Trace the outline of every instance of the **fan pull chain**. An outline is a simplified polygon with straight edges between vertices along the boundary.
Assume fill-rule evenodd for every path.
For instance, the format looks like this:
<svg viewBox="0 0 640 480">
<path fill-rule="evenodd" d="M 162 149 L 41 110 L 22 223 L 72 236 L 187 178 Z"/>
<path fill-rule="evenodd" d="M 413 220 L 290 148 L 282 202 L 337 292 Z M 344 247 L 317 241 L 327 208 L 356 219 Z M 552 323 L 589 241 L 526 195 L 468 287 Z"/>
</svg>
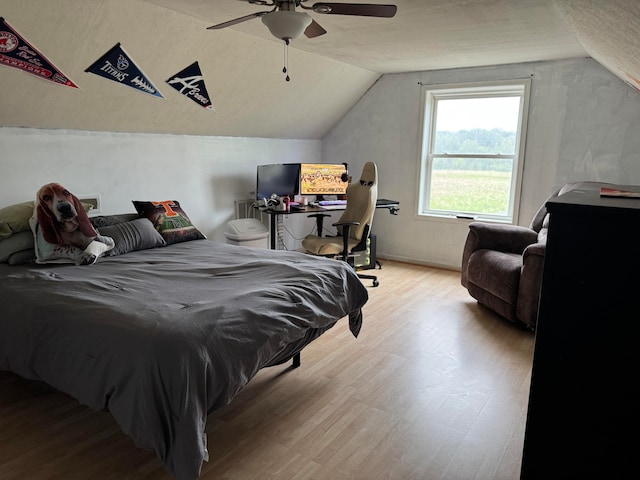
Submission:
<svg viewBox="0 0 640 480">
<path fill-rule="evenodd" d="M 283 52 L 284 58 L 284 64 L 283 71 L 286 75 L 285 79 L 288 83 L 290 80 L 290 78 L 288 74 L 288 48 L 290 41 L 289 39 L 285 39 L 284 50 L 284 54 Z"/>
</svg>

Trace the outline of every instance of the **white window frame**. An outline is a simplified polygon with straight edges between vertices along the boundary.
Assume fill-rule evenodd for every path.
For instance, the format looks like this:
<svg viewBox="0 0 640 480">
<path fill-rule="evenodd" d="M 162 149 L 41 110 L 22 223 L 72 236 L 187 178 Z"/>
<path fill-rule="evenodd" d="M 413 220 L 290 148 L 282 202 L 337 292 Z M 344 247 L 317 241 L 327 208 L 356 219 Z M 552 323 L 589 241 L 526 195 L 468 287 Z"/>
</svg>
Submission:
<svg viewBox="0 0 640 480">
<path fill-rule="evenodd" d="M 531 79 L 517 79 L 519 80 L 438 85 L 422 85 L 422 144 L 418 180 L 418 197 L 417 213 L 418 217 L 436 217 L 468 219 L 509 223 L 517 223 L 519 212 L 519 204 L 526 140 L 526 127 L 528 115 L 530 87 Z M 509 205 L 509 210 L 506 215 L 495 215 L 473 212 L 455 211 L 441 211 L 430 209 L 429 205 L 431 178 L 431 171 L 434 155 L 432 151 L 435 126 L 437 101 L 442 99 L 463 98 L 484 98 L 492 96 L 520 96 L 520 110 L 514 155 L 451 154 L 451 157 L 488 158 L 513 158 Z M 440 153 L 437 157 L 444 157 Z"/>
</svg>

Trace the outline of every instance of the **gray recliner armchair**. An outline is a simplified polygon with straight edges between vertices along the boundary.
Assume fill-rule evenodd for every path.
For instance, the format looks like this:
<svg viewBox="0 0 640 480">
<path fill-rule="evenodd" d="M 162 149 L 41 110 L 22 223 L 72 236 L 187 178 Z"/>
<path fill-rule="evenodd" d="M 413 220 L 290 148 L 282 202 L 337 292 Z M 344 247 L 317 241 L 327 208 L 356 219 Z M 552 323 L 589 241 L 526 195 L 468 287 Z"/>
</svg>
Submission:
<svg viewBox="0 0 640 480">
<path fill-rule="evenodd" d="M 469 223 L 469 230 L 462 257 L 461 283 L 477 301 L 507 319 L 534 329 L 536 325 L 546 246 L 548 219 L 545 202 L 534 217 L 529 227 L 502 224 L 475 222 Z M 547 200 L 577 188 L 592 188 L 608 184 L 591 182 L 580 182 L 565 185 L 550 196 Z"/>
</svg>

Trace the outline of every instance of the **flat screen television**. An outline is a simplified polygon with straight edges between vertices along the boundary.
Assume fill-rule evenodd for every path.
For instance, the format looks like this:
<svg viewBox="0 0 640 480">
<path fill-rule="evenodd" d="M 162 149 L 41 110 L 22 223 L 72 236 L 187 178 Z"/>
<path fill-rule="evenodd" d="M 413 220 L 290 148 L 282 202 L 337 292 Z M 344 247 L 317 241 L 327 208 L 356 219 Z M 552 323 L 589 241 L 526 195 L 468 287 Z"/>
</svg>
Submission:
<svg viewBox="0 0 640 480">
<path fill-rule="evenodd" d="M 270 198 L 274 194 L 281 196 L 288 195 L 292 197 L 299 193 L 300 164 L 278 164 L 258 165 L 257 170 L 256 199 Z"/>
<path fill-rule="evenodd" d="M 300 179 L 300 195 L 345 195 L 348 183 L 343 180 L 343 176 L 346 172 L 346 168 L 344 164 L 301 164 Z"/>
</svg>

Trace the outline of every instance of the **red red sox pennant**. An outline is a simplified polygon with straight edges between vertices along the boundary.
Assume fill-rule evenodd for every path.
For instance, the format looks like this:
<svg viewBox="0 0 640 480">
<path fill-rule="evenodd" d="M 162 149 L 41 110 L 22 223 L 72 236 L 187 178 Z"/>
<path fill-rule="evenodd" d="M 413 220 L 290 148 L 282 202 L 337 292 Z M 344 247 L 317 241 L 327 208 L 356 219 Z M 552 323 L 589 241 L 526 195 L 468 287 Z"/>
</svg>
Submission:
<svg viewBox="0 0 640 480">
<path fill-rule="evenodd" d="M 199 105 L 209 110 L 215 110 L 208 94 L 200 68 L 197 61 L 174 75 L 165 82 L 185 96 L 189 98 Z"/>
<path fill-rule="evenodd" d="M 79 87 L 65 75 L 60 72 L 48 59 L 21 36 L 6 22 L 4 18 L 0 17 L 0 65 L 2 65 L 20 70 L 57 84 L 68 86 L 74 88 Z"/>
</svg>

